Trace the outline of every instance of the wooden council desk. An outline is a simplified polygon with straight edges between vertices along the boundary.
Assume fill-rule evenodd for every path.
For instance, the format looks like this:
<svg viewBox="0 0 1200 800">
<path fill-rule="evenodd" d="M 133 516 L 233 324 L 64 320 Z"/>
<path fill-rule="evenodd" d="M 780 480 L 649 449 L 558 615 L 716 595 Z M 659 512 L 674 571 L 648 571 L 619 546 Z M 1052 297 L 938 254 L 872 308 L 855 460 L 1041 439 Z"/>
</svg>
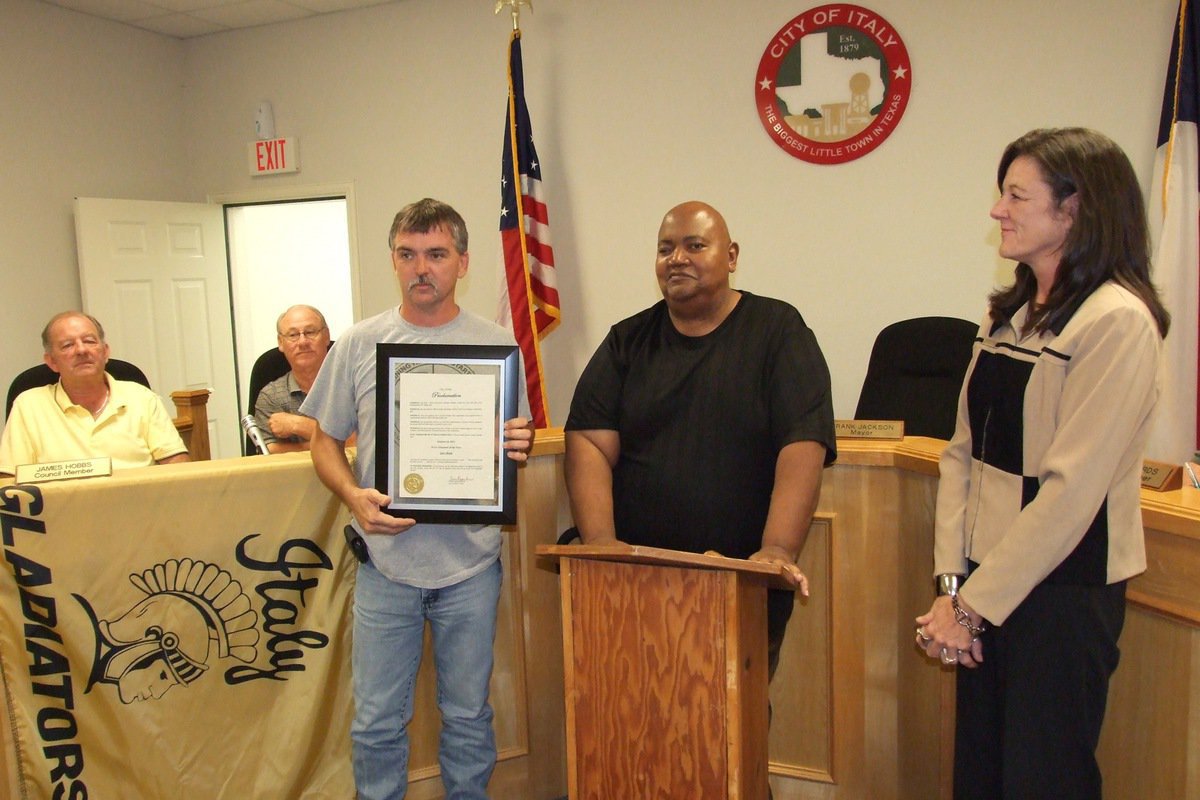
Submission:
<svg viewBox="0 0 1200 800">
<path fill-rule="evenodd" d="M 800 563 L 813 582 L 812 596 L 794 614 L 785 643 L 785 656 L 771 690 L 775 713 L 770 740 L 774 796 L 779 800 L 909 798 L 951 798 L 954 672 L 918 655 L 913 642 L 914 616 L 927 610 L 932 598 L 932 531 L 941 440 L 911 437 L 899 442 L 840 440 L 838 464 L 826 471 L 815 526 Z M 1169 493 L 1142 491 L 1149 569 L 1129 584 L 1128 611 L 1121 643 L 1121 662 L 1111 685 L 1108 711 L 1098 752 L 1108 800 L 1200 800 L 1200 492 L 1189 487 Z"/>
<path fill-rule="evenodd" d="M 953 712 L 953 673 L 922 657 L 913 646 L 913 617 L 927 609 L 933 595 L 931 572 L 932 532 L 939 440 L 911 438 L 898 442 L 840 440 L 838 463 L 825 472 L 818 514 L 800 563 L 813 584 L 811 598 L 798 601 L 771 694 L 774 713 L 769 742 L 771 780 L 776 800 L 926 800 L 949 797 Z M 1130 584 L 1130 605 L 1099 752 L 1108 800 L 1200 799 L 1200 491 L 1143 493 L 1150 568 Z M 553 430 L 539 434 L 533 456 L 520 473 L 519 524 L 505 537 L 505 568 L 492 692 L 500 759 L 489 791 L 496 800 L 551 800 L 566 793 L 562 649 L 558 586 L 552 563 L 533 554 L 536 545 L 552 543 L 571 522 L 562 473 L 563 433 Z M 346 514 L 314 479 L 307 455 L 286 455 L 148 468 L 137 482 L 147 491 L 203 480 L 222 480 L 235 507 L 237 497 L 265 497 L 291 486 L 304 498 L 296 508 L 319 509 L 320 529 L 338 532 Z M 412 742 L 410 799 L 427 800 L 442 797 L 436 757 L 438 726 L 431 664 L 420 675 Z M 0 775 L 8 776 L 6 796 L 17 798 L 8 707 L 0 718 Z M 269 789 L 214 784 L 210 797 L 337 797 L 321 790 L 274 794 Z M 136 707 L 169 711 L 217 680 L 207 680 Z M 117 492 L 124 480 L 114 478 L 109 486 L 87 481 L 44 488 L 48 498 L 73 492 Z M 345 746 L 298 753 L 307 765 L 315 758 L 345 758 Z M 188 510 L 164 505 L 160 513 L 169 522 Z M 328 745 L 349 734 L 341 729 L 327 731 Z M 314 690 L 292 680 L 308 703 Z M 297 524 L 312 511 L 290 515 Z M 0 617 L 15 612 L 5 603 Z"/>
</svg>

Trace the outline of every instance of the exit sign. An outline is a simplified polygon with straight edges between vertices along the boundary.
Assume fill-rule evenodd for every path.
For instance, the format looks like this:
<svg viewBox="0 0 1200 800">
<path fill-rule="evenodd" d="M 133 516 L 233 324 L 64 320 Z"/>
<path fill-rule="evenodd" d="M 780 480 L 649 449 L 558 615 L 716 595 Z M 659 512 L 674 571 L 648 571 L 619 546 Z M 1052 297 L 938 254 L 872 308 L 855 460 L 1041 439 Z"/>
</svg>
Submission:
<svg viewBox="0 0 1200 800">
<path fill-rule="evenodd" d="M 251 176 L 299 172 L 298 140 L 293 137 L 281 138 L 255 141 L 249 144 L 249 169 Z"/>
</svg>

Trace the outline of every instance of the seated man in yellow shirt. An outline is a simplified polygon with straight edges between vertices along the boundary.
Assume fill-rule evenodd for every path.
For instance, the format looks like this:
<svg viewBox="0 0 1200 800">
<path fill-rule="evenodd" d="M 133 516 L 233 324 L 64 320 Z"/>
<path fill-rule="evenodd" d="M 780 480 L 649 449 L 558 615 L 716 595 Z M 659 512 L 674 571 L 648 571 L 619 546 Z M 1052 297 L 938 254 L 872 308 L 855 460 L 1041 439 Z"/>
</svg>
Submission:
<svg viewBox="0 0 1200 800">
<path fill-rule="evenodd" d="M 45 363 L 61 377 L 57 383 L 24 391 L 16 399 L 0 439 L 0 474 L 14 474 L 17 465 L 102 457 L 111 457 L 114 470 L 190 460 L 187 450 L 159 396 L 137 383 L 116 380 L 105 372 L 110 350 L 99 321 L 78 311 L 65 311 L 53 317 L 42 332 Z"/>
</svg>

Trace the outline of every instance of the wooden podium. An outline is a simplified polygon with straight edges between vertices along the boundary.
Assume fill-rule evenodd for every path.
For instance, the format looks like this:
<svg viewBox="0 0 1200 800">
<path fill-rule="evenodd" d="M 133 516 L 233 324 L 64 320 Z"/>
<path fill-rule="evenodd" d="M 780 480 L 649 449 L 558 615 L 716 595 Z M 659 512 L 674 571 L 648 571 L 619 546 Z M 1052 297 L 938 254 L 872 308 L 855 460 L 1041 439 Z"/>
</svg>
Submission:
<svg viewBox="0 0 1200 800">
<path fill-rule="evenodd" d="M 691 800 L 766 800 L 768 733 L 766 588 L 791 588 L 778 565 L 636 546 L 542 545 L 535 552 L 559 558 L 564 644 L 568 786 L 571 800 L 687 798 Z"/>
</svg>

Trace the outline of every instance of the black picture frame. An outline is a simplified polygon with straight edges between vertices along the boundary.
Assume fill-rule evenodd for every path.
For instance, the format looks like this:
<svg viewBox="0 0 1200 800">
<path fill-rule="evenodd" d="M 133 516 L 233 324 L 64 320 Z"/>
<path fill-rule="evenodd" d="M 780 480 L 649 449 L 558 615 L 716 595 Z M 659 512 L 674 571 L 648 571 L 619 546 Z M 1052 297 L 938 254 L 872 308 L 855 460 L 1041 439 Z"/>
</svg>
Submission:
<svg viewBox="0 0 1200 800">
<path fill-rule="evenodd" d="M 376 348 L 376 488 L 393 501 L 382 510 L 394 516 L 414 519 L 419 523 L 492 524 L 510 525 L 516 522 L 517 465 L 503 450 L 503 422 L 517 416 L 520 373 L 519 348 L 512 346 L 377 343 Z"/>
</svg>

